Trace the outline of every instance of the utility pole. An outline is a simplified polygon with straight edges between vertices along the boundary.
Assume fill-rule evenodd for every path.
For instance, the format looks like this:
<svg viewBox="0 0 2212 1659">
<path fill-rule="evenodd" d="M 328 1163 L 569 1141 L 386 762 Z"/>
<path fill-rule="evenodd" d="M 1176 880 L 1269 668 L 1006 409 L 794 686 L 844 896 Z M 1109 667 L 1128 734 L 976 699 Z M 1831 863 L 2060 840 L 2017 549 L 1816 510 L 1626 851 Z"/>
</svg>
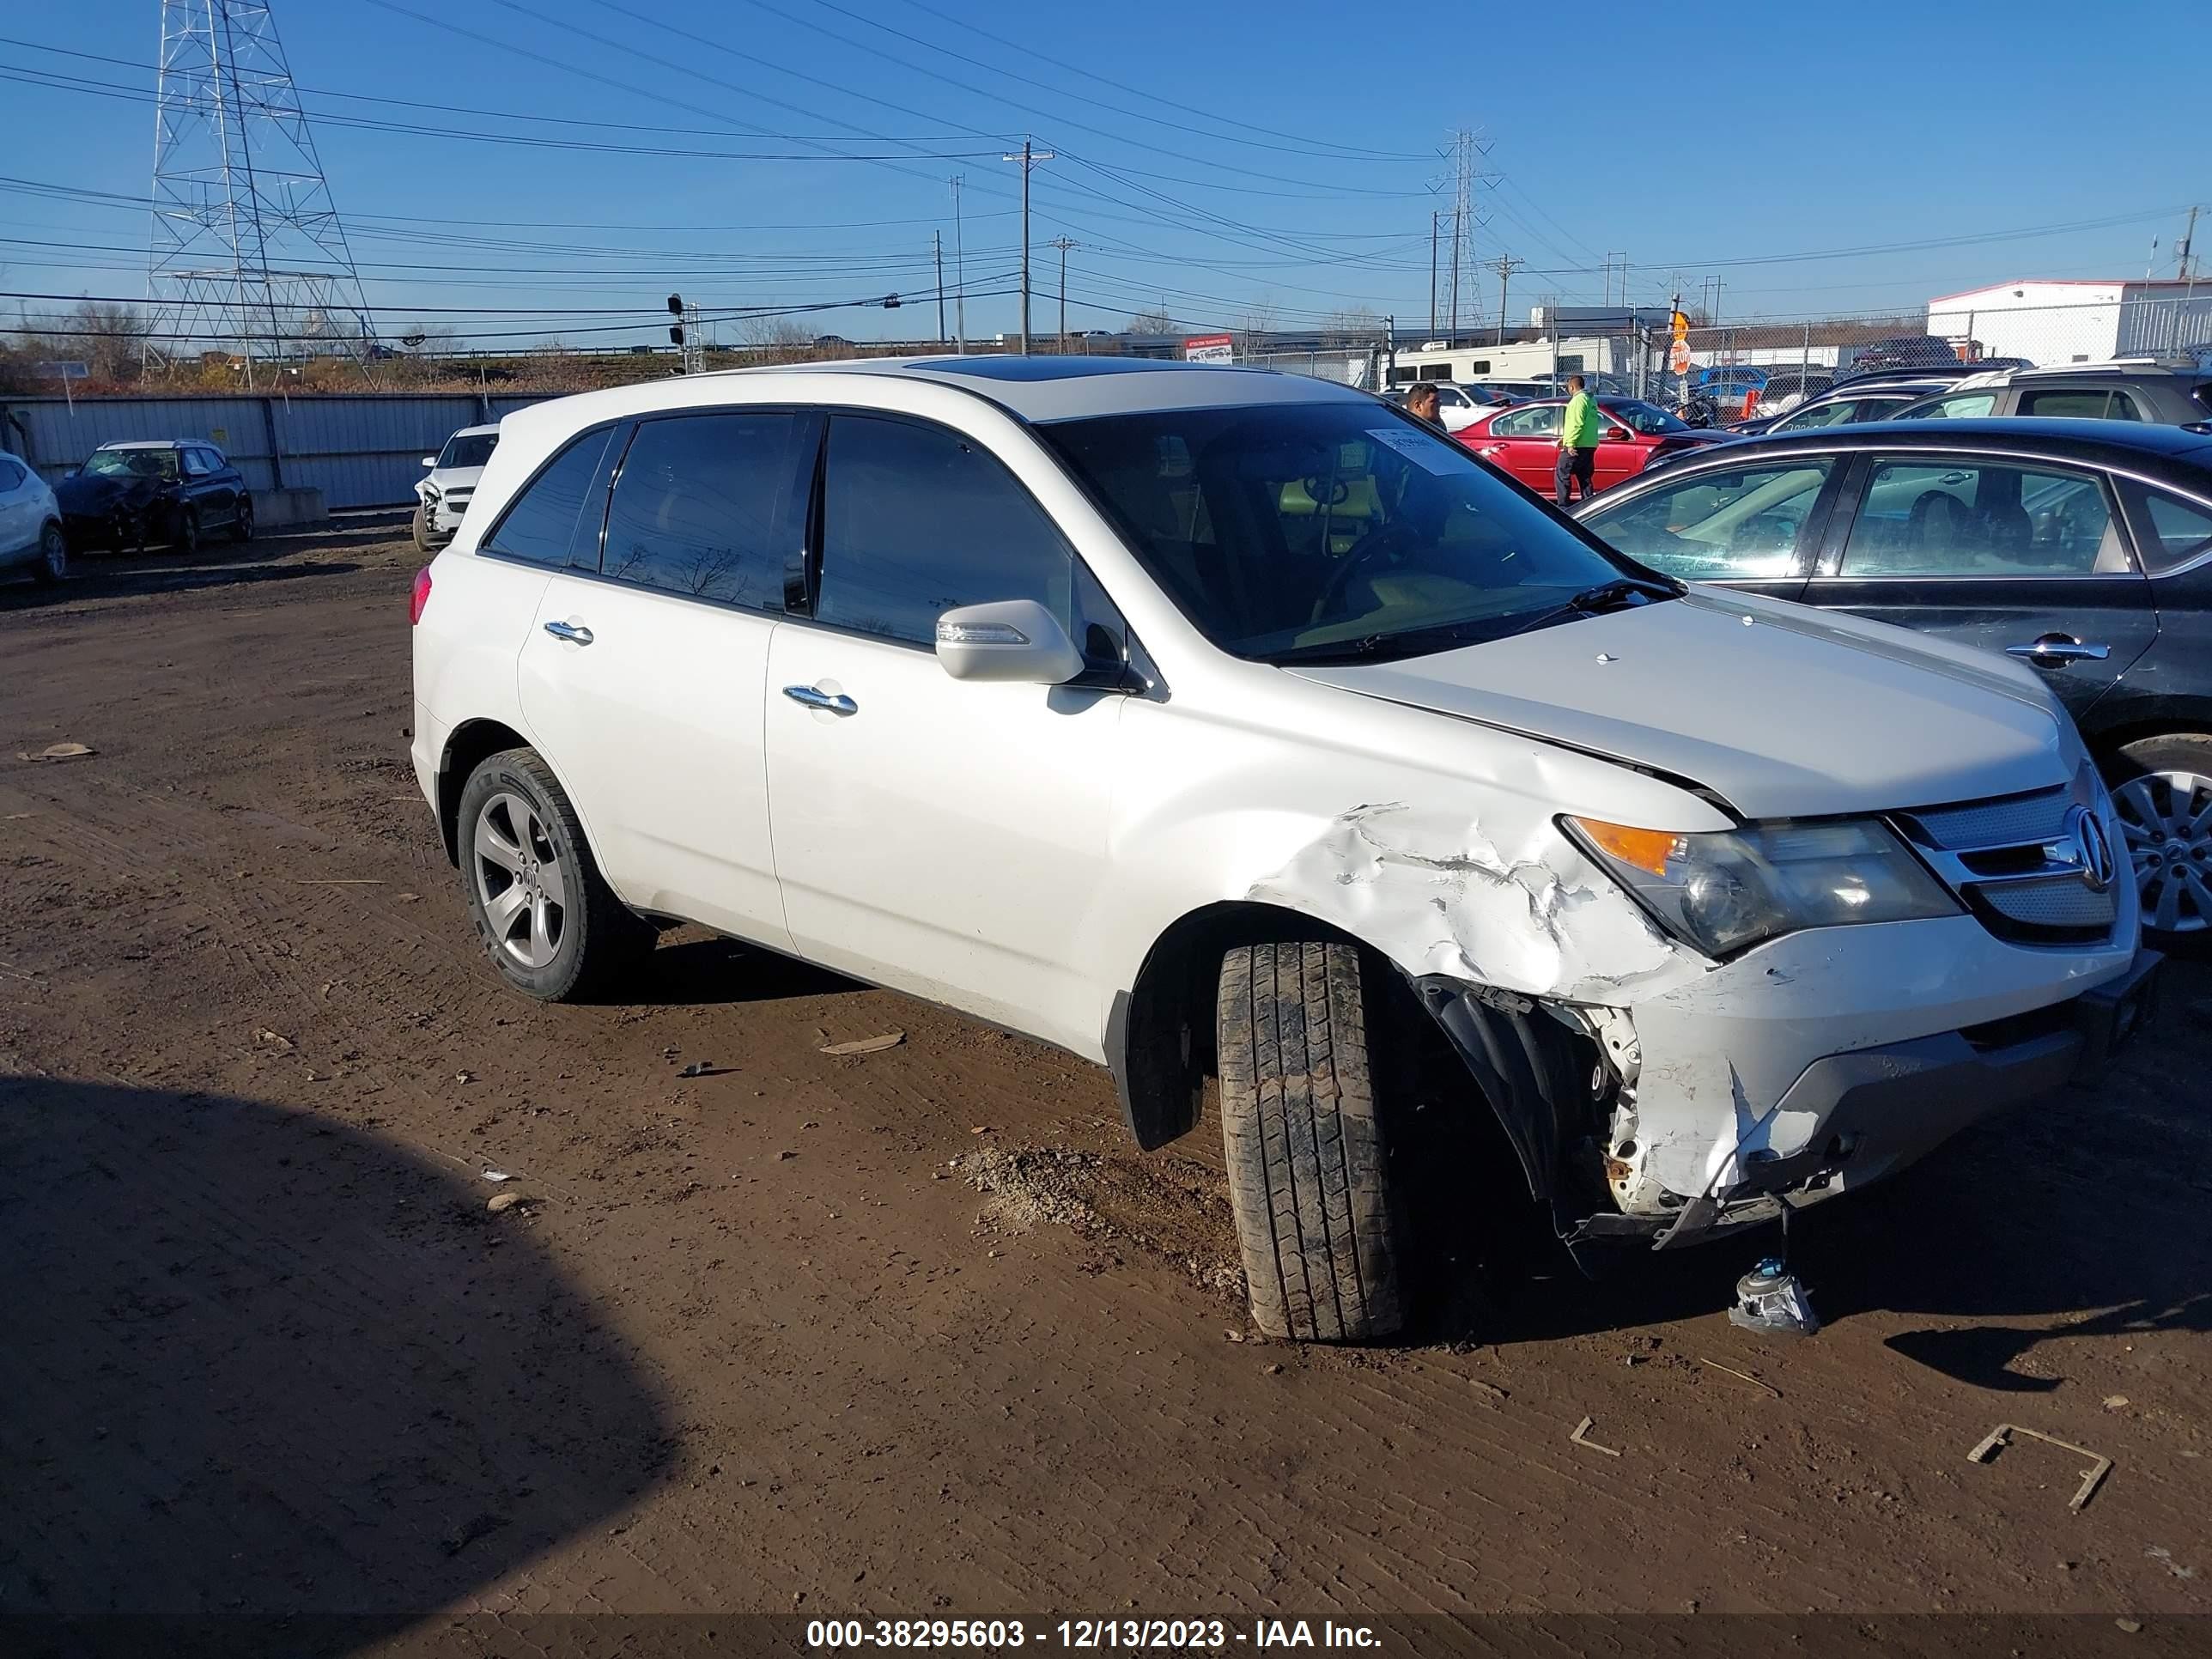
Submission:
<svg viewBox="0 0 2212 1659">
<path fill-rule="evenodd" d="M 945 326 L 945 299 L 941 243 L 941 232 L 933 229 L 933 247 L 936 276 L 938 320 L 939 324 L 938 343 L 941 346 L 946 337 Z"/>
<path fill-rule="evenodd" d="M 1500 312 L 1496 343 L 1501 346 L 1505 343 L 1507 324 L 1507 293 L 1510 276 L 1526 264 L 1525 259 L 1503 255 L 1490 264 L 1489 268 L 1497 273 L 1500 281 Z"/>
<path fill-rule="evenodd" d="M 1064 356 L 1067 349 L 1066 276 L 1067 252 L 1079 245 L 1076 240 L 1063 235 L 1054 239 L 1049 245 L 1060 252 L 1059 326 L 1060 350 Z"/>
<path fill-rule="evenodd" d="M 1439 210 L 1432 210 L 1431 216 L 1431 281 L 1429 301 L 1429 333 L 1431 337 L 1435 337 L 1437 324 L 1437 293 L 1439 235 L 1441 214 Z"/>
<path fill-rule="evenodd" d="M 2179 246 L 2177 275 L 2184 282 L 2191 280 L 2191 252 L 2194 228 L 2200 210 L 2198 206 L 2193 205 L 2189 210 L 2187 226 Z"/>
<path fill-rule="evenodd" d="M 962 223 L 961 195 L 964 175 L 953 175 L 949 179 L 955 219 L 956 238 L 956 272 L 955 323 L 957 332 L 957 353 L 963 356 L 965 351 L 964 303 L 964 240 Z"/>
<path fill-rule="evenodd" d="M 1055 158 L 1054 152 L 1035 150 L 1031 138 L 1025 135 L 1023 149 L 1018 154 L 1004 154 L 1001 159 L 1007 163 L 1018 162 L 1022 169 L 1022 255 L 1020 276 L 1020 355 L 1026 356 L 1030 353 L 1031 280 L 1030 276 L 1030 176 L 1036 165 Z"/>
</svg>

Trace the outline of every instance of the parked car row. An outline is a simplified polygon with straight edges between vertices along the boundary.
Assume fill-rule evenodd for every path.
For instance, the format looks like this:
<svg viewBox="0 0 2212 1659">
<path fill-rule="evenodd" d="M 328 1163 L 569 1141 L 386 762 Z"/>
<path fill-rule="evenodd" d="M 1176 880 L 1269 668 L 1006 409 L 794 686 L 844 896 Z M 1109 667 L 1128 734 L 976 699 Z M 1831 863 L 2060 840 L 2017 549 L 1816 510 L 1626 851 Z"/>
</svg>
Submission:
<svg viewBox="0 0 2212 1659">
<path fill-rule="evenodd" d="M 193 439 L 105 443 L 52 487 L 20 459 L 0 453 L 0 572 L 21 570 L 46 583 L 65 577 L 71 551 L 93 549 L 137 550 L 163 544 L 190 554 L 208 532 L 222 531 L 235 541 L 251 540 L 255 527 L 252 497 L 242 475 L 216 446 Z"/>
<path fill-rule="evenodd" d="M 1705 450 L 1576 508 L 1580 521 L 1633 559 L 1677 577 L 1889 622 L 2030 665 L 2071 715 L 2113 787 L 2147 927 L 2166 946 L 2203 939 L 2212 928 L 2212 429 L 2138 422 L 1961 418 L 1855 423 L 1773 434 Z M 2062 938 L 2072 922 L 2065 905 L 2014 906 L 1990 890 L 1990 900 L 2037 937 Z"/>
</svg>

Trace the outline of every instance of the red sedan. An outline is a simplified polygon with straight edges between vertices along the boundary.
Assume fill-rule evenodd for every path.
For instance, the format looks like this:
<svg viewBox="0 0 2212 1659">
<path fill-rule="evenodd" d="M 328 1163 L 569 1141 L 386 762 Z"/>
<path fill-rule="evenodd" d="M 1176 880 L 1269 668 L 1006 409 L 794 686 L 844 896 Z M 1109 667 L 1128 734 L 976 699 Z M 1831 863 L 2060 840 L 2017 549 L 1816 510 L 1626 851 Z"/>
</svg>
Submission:
<svg viewBox="0 0 2212 1659">
<path fill-rule="evenodd" d="M 1600 491 L 1640 472 L 1657 457 L 1729 440 L 1730 435 L 1691 427 L 1663 410 L 1632 398 L 1600 397 L 1596 400 L 1601 418 L 1601 436 L 1594 465 L 1594 487 Z M 1461 444 L 1548 498 L 1553 491 L 1559 429 L 1565 398 L 1559 397 L 1493 410 L 1453 434 Z"/>
</svg>

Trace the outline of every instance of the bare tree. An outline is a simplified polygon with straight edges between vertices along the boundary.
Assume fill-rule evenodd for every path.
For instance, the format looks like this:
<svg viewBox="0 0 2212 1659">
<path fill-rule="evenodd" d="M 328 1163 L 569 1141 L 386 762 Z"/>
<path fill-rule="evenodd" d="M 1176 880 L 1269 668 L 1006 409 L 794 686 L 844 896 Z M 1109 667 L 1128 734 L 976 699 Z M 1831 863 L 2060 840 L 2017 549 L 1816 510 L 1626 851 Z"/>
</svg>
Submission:
<svg viewBox="0 0 2212 1659">
<path fill-rule="evenodd" d="M 18 350 L 33 360 L 86 362 L 91 380 L 112 383 L 136 379 L 150 327 L 140 312 L 131 305 L 84 299 L 66 311 L 46 314 L 27 323 L 19 336 Z"/>
<path fill-rule="evenodd" d="M 1163 305 L 1133 313 L 1128 318 L 1126 327 L 1128 333 L 1142 335 L 1169 335 L 1181 332 L 1181 326 Z"/>
</svg>

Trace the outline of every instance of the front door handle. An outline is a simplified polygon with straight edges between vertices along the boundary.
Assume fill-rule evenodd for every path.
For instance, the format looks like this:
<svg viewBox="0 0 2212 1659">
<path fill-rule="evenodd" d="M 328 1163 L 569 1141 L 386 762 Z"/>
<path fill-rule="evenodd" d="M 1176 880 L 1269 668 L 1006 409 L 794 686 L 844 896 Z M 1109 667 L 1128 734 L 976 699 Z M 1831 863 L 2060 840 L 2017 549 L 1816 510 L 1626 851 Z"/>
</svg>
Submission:
<svg viewBox="0 0 2212 1659">
<path fill-rule="evenodd" d="M 809 708 L 822 709 L 842 715 L 856 714 L 858 704 L 848 695 L 823 691 L 813 685 L 789 685 L 783 689 L 783 695 Z"/>
<path fill-rule="evenodd" d="M 588 627 L 563 621 L 547 621 L 544 625 L 544 631 L 558 639 L 581 646 L 589 646 L 593 642 L 594 635 Z"/>
<path fill-rule="evenodd" d="M 2076 661 L 2101 661 L 2109 658 L 2111 647 L 2101 643 L 2086 643 L 2065 635 L 2051 634 L 2039 637 L 2033 643 L 2007 647 L 2008 654 L 2025 659 L 2041 665 L 2060 667 Z"/>
</svg>

